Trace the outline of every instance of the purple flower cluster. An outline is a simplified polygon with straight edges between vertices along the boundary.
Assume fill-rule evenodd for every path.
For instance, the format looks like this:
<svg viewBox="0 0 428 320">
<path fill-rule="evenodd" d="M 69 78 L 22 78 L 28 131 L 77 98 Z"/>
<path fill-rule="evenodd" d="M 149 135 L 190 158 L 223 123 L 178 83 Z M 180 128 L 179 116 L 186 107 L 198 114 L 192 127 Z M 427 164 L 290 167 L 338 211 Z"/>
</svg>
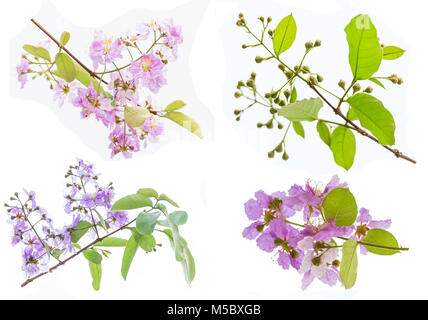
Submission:
<svg viewBox="0 0 428 320">
<path fill-rule="evenodd" d="M 66 203 L 64 208 L 66 213 L 72 215 L 72 223 L 56 229 L 46 210 L 37 205 L 35 192 L 24 190 L 25 199 L 21 199 L 17 192 L 11 198 L 12 204 L 6 204 L 8 215 L 8 223 L 13 225 L 12 246 L 21 245 L 22 249 L 23 264 L 22 268 L 28 278 L 48 270 L 50 259 L 60 260 L 61 255 L 75 251 L 72 241 L 72 233 L 81 221 L 87 221 L 90 225 L 88 232 L 94 236 L 98 233 L 98 229 L 116 227 L 121 227 L 129 222 L 127 212 L 109 212 L 114 195 L 112 183 L 105 187 L 99 185 L 98 180 L 99 174 L 95 173 L 93 165 L 78 159 L 77 165 L 71 166 L 65 177 L 70 178 L 65 195 Z"/>
<path fill-rule="evenodd" d="M 89 53 L 94 69 L 102 79 L 110 77 L 108 84 L 105 89 L 102 81 L 95 80 L 87 87 L 83 87 L 75 80 L 69 83 L 55 76 L 50 70 L 46 70 L 44 76 L 51 82 L 55 100 L 61 107 L 66 100 L 79 109 L 82 118 L 94 118 L 110 130 L 109 139 L 109 145 L 112 157 L 120 153 L 128 158 L 146 146 L 148 141 L 153 142 L 163 133 L 163 126 L 160 120 L 162 114 L 152 103 L 149 93 L 157 94 L 162 86 L 167 85 L 166 68 L 168 62 L 177 60 L 178 47 L 183 43 L 181 27 L 173 24 L 172 20 L 168 20 L 163 23 L 155 21 L 140 24 L 135 33 L 120 37 L 113 37 L 105 35 L 102 31 L 95 32 L 94 39 L 90 46 Z M 125 120 L 125 110 L 127 106 L 144 108 L 150 116 L 139 126 L 129 125 Z M 30 60 L 25 54 L 20 64 L 17 68 L 18 79 L 23 88 L 27 80 L 27 75 L 32 72 L 36 78 L 41 74 L 30 71 L 30 65 L 38 62 Z M 128 54 L 131 61 L 123 61 Z M 154 35 L 152 42 L 148 40 L 150 35 Z"/>
<path fill-rule="evenodd" d="M 258 247 L 262 250 L 270 253 L 274 253 L 278 264 L 287 270 L 291 266 L 303 275 L 302 290 L 306 289 L 316 278 L 331 286 L 341 282 L 339 275 L 340 255 L 339 249 L 335 242 L 334 238 L 341 237 L 346 237 L 360 240 L 372 228 L 386 229 L 392 222 L 388 220 L 374 222 L 366 209 L 362 208 L 354 225 L 347 227 L 338 227 L 333 220 L 324 220 L 322 213 L 322 202 L 329 192 L 337 188 L 345 188 L 348 184 L 340 182 L 338 177 L 334 176 L 324 189 L 310 184 L 309 180 L 304 186 L 293 185 L 288 192 L 275 192 L 271 196 L 262 191 L 255 192 L 255 199 L 251 199 L 245 203 L 245 212 L 252 224 L 243 230 L 243 236 L 248 239 L 256 241 Z M 290 218 L 295 217 L 299 212 L 303 219 L 302 223 L 291 222 Z M 362 253 L 367 249 L 360 245 Z"/>
</svg>

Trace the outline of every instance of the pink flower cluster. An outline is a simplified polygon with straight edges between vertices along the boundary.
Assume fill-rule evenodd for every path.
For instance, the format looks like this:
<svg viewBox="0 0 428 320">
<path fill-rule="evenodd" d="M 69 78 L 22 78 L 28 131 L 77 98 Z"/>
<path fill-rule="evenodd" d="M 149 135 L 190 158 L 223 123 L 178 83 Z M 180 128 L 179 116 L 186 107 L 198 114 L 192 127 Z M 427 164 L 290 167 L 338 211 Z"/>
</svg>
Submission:
<svg viewBox="0 0 428 320">
<path fill-rule="evenodd" d="M 166 66 L 168 62 L 176 60 L 179 45 L 183 43 L 181 27 L 173 24 L 172 19 L 163 23 L 153 22 L 140 24 L 135 33 L 120 37 L 113 37 L 105 35 L 102 31 L 95 32 L 94 39 L 90 46 L 89 55 L 98 78 L 93 80 L 88 87 L 81 86 L 77 79 L 70 83 L 52 74 L 50 70 L 46 70 L 46 78 L 53 82 L 54 99 L 61 107 L 66 100 L 79 109 L 82 118 L 94 118 L 110 130 L 109 139 L 109 147 L 111 151 L 111 158 L 120 153 L 129 158 L 134 153 L 141 150 L 141 141 L 146 146 L 148 141 L 154 142 L 163 132 L 163 126 L 160 120 L 162 112 L 153 107 L 150 93 L 157 94 L 161 88 L 167 84 L 166 73 Z M 127 106 L 145 108 L 150 114 L 141 125 L 131 127 L 125 120 L 125 110 Z M 29 68 L 33 62 L 24 54 L 21 64 L 17 67 L 18 79 L 22 87 L 26 84 L 28 75 L 34 72 Z"/>
<path fill-rule="evenodd" d="M 391 220 L 373 221 L 367 209 L 362 208 L 354 225 L 343 227 L 336 226 L 334 220 L 325 220 L 322 215 L 322 202 L 329 192 L 337 188 L 347 188 L 347 183 L 340 183 L 338 176 L 334 176 L 325 188 L 314 187 L 308 181 L 305 186 L 293 185 L 288 193 L 282 192 L 275 192 L 271 196 L 262 191 L 257 191 L 254 198 L 245 203 L 245 211 L 248 218 L 254 222 L 243 231 L 243 237 L 252 240 L 256 240 L 258 247 L 265 252 L 274 253 L 278 264 L 284 269 L 294 268 L 303 275 L 302 290 L 306 289 L 316 278 L 331 286 L 341 282 L 339 275 L 340 251 L 333 238 L 344 237 L 360 240 L 372 228 L 386 229 L 391 225 Z M 291 222 L 290 218 L 295 217 L 299 212 L 303 219 L 303 223 Z M 365 246 L 360 246 L 361 254 L 366 252 Z"/>
</svg>

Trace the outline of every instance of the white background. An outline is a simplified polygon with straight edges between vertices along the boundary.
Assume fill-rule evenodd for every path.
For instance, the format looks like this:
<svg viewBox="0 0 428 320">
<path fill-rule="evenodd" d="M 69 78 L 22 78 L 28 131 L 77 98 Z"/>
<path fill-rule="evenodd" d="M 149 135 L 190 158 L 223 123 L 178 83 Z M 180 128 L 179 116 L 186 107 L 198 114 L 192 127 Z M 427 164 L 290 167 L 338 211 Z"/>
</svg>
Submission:
<svg viewBox="0 0 428 320">
<path fill-rule="evenodd" d="M 43 1 L 13 1 L 2 11 L 1 26 L 3 46 L 1 51 L 2 75 L 0 201 L 5 202 L 13 192 L 25 187 L 37 190 L 40 204 L 57 220 L 64 219 L 62 193 L 66 168 L 77 156 L 92 161 L 106 182 L 114 181 L 118 195 L 130 194 L 140 187 L 153 187 L 175 199 L 191 215 L 188 224 L 182 231 L 196 259 L 197 275 L 191 289 L 185 284 L 180 267 L 164 239 L 165 246 L 155 254 L 137 255 L 126 283 L 120 276 L 121 250 L 114 250 L 113 256 L 103 264 L 102 290 L 96 293 L 91 289 L 89 271 L 84 258 L 80 257 L 22 289 L 18 286 L 22 281 L 20 249 L 10 247 L 11 226 L 0 222 L 0 298 L 167 299 L 271 299 L 340 298 L 347 299 L 370 298 L 427 298 L 426 209 L 426 124 L 427 112 L 426 97 L 426 19 L 422 1 L 311 1 L 258 1 L 194 1 L 200 9 L 203 2 L 207 10 L 194 11 L 190 1 L 76 1 L 53 1 L 62 19 L 73 25 L 92 29 L 106 25 L 135 9 L 159 10 L 160 16 L 186 11 L 188 19 L 181 24 L 190 24 L 196 33 L 189 55 L 191 82 L 172 80 L 171 87 L 180 86 L 197 105 L 190 106 L 196 112 L 199 106 L 202 121 L 206 123 L 208 140 L 200 141 L 184 135 L 149 152 L 125 161 L 112 161 L 99 149 L 95 149 L 76 132 L 85 128 L 82 120 L 73 127 L 54 111 L 53 104 L 36 102 L 49 100 L 49 93 L 39 89 L 41 95 L 31 100 L 17 99 L 14 68 L 16 48 L 6 48 L 24 29 L 29 30 L 28 20 L 39 13 Z M 298 23 L 298 35 L 294 49 L 288 58 L 298 57 L 305 41 L 321 38 L 323 45 L 308 61 L 314 70 L 320 71 L 329 80 L 326 85 L 333 88 L 339 79 L 349 80 L 349 68 L 346 63 L 347 47 L 343 29 L 349 20 L 358 13 L 368 13 L 377 27 L 382 41 L 408 49 L 403 58 L 382 68 L 386 75 L 395 72 L 404 77 L 405 85 L 398 87 L 387 84 L 388 92 L 375 91 L 395 116 L 397 123 L 397 145 L 419 161 L 416 166 L 395 158 L 367 141 L 359 139 L 356 166 L 348 173 L 333 165 L 331 156 L 310 130 L 304 144 L 295 135 L 290 141 L 289 152 L 292 158 L 288 163 L 268 160 L 265 153 L 278 140 L 255 129 L 256 115 L 249 115 L 238 124 L 234 122 L 232 112 L 238 102 L 231 98 L 236 80 L 246 79 L 255 66 L 252 60 L 255 53 L 243 52 L 239 47 L 246 38 L 234 25 L 236 14 L 241 11 L 246 14 L 249 22 L 256 24 L 255 18 L 260 15 L 272 15 L 275 22 L 292 11 Z M 392 231 L 402 245 L 412 249 L 408 252 L 391 257 L 365 256 L 360 258 L 357 285 L 347 292 L 339 286 L 331 288 L 316 282 L 306 291 L 300 290 L 300 276 L 293 271 L 284 271 L 253 243 L 241 238 L 241 231 L 248 223 L 243 211 L 243 203 L 261 188 L 269 192 L 288 189 L 293 183 L 304 183 L 308 178 L 325 183 L 335 172 L 348 182 L 360 206 L 368 207 L 375 218 L 393 220 Z M 263 69 L 265 73 L 276 72 L 275 65 Z M 214 115 L 214 130 L 212 130 L 209 112 Z M 65 105 L 62 111 L 72 106 Z"/>
</svg>

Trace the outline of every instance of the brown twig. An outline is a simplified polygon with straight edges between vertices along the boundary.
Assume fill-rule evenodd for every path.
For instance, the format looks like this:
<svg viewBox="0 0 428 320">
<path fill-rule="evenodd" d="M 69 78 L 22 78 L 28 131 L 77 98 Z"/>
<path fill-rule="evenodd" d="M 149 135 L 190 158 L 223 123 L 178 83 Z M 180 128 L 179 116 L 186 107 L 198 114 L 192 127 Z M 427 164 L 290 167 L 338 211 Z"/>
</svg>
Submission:
<svg viewBox="0 0 428 320">
<path fill-rule="evenodd" d="M 38 23 L 35 19 L 31 19 L 31 23 L 32 22 L 43 32 L 62 50 L 63 50 L 73 59 L 94 78 L 98 79 L 98 80 L 103 82 L 104 84 L 108 84 L 107 82 L 100 77 L 93 71 L 86 66 L 66 48 L 54 37 Z"/>
<path fill-rule="evenodd" d="M 60 262 L 54 266 L 52 267 L 47 271 L 39 274 L 33 277 L 28 279 L 20 285 L 22 286 L 20 287 L 24 287 L 35 280 L 53 271 L 59 267 L 63 265 L 72 259 L 79 255 L 86 250 L 90 248 L 96 244 L 111 236 L 120 231 L 123 230 L 136 221 L 136 219 L 134 219 L 134 220 L 105 236 L 97 239 L 80 250 L 65 260 Z"/>
</svg>

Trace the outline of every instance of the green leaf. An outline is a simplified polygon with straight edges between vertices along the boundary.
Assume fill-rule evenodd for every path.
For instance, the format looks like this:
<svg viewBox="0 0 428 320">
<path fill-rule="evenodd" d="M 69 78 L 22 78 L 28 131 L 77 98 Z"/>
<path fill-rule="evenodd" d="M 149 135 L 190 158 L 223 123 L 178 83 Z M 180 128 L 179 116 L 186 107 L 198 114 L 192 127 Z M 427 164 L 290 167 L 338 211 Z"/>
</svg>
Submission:
<svg viewBox="0 0 428 320">
<path fill-rule="evenodd" d="M 48 50 L 44 48 L 39 46 L 25 45 L 24 44 L 23 49 L 32 55 L 36 57 L 41 58 L 50 62 L 51 62 L 51 59 L 50 54 Z"/>
<path fill-rule="evenodd" d="M 382 102 L 376 98 L 366 93 L 359 93 L 347 99 L 347 101 L 357 115 L 362 126 L 367 129 L 378 139 L 380 144 L 385 145 L 393 145 L 395 142 L 395 122 L 391 113 L 384 107 Z"/>
<path fill-rule="evenodd" d="M 150 188 L 142 188 L 137 191 L 137 195 L 138 195 L 142 198 L 150 198 L 152 197 L 157 199 L 158 198 L 158 194 L 154 189 Z"/>
<path fill-rule="evenodd" d="M 295 102 L 281 108 L 278 113 L 279 115 L 284 117 L 291 121 L 314 121 L 318 119 L 318 115 L 319 111 L 323 106 L 323 101 L 319 98 L 309 98 L 311 99 L 306 99 Z"/>
<path fill-rule="evenodd" d="M 101 264 L 102 260 L 102 256 L 95 250 L 85 250 L 83 253 L 84 257 L 89 261 L 95 264 Z"/>
<path fill-rule="evenodd" d="M 102 269 L 101 264 L 96 264 L 89 261 L 89 266 L 92 278 L 93 279 L 92 284 L 94 290 L 98 291 L 100 288 L 100 284 L 102 273 Z"/>
<path fill-rule="evenodd" d="M 352 19 L 345 29 L 346 34 L 349 47 L 349 61 L 352 71 L 355 80 L 363 80 L 368 79 L 379 69 L 382 59 L 383 54 L 382 49 L 379 43 L 376 29 L 368 15 L 358 15 Z"/>
<path fill-rule="evenodd" d="M 376 84 L 384 89 L 385 89 L 385 87 L 378 79 L 374 78 L 369 78 L 368 80 Z"/>
<path fill-rule="evenodd" d="M 65 252 L 65 249 L 59 250 L 61 249 L 53 249 L 50 253 L 54 258 L 59 259 L 61 255 Z"/>
<path fill-rule="evenodd" d="M 169 203 L 177 208 L 179 208 L 178 204 L 166 195 L 165 194 L 161 194 L 158 199 L 159 200 L 165 201 L 169 202 Z"/>
<path fill-rule="evenodd" d="M 135 255 L 138 249 L 138 245 L 133 235 L 129 238 L 129 239 L 125 248 L 122 260 L 121 273 L 124 280 L 126 280 L 129 270 Z"/>
<path fill-rule="evenodd" d="M 371 229 L 362 240 L 362 242 L 380 246 L 399 248 L 398 242 L 394 236 L 389 232 L 385 230 L 381 229 Z M 400 252 L 399 250 L 387 249 L 375 247 L 374 246 L 364 245 L 365 248 L 370 252 L 379 255 L 393 255 Z"/>
<path fill-rule="evenodd" d="M 164 110 L 165 111 L 170 112 L 168 111 L 173 111 L 181 109 L 187 105 L 182 101 L 180 99 L 169 104 Z"/>
<path fill-rule="evenodd" d="M 71 236 L 71 240 L 73 243 L 77 243 L 88 231 L 91 227 L 92 229 L 92 224 L 86 221 L 80 221 L 73 229 L 72 227 Z"/>
<path fill-rule="evenodd" d="M 347 113 L 347 117 L 349 120 L 354 121 L 359 120 L 359 118 L 357 114 L 353 108 L 349 108 L 348 112 Z"/>
<path fill-rule="evenodd" d="M 317 130 L 322 141 L 328 146 L 332 145 L 331 144 L 331 136 L 330 131 L 327 125 L 322 121 L 318 121 L 317 126 Z"/>
<path fill-rule="evenodd" d="M 353 287 L 356 281 L 357 277 L 358 260 L 357 253 L 357 248 L 358 244 L 356 240 L 351 239 L 344 242 L 342 252 L 342 259 L 340 267 L 340 277 L 346 289 L 349 289 Z"/>
<path fill-rule="evenodd" d="M 153 251 L 153 250 L 156 246 L 156 241 L 153 235 L 140 235 L 141 237 L 138 243 L 141 249 L 148 253 Z"/>
<path fill-rule="evenodd" d="M 303 125 L 298 121 L 294 121 L 293 124 L 293 128 L 296 133 L 297 134 L 303 138 L 305 138 L 305 131 Z"/>
<path fill-rule="evenodd" d="M 61 34 L 60 38 L 60 42 L 64 47 L 67 44 L 70 38 L 70 33 L 66 31 L 65 31 Z"/>
<path fill-rule="evenodd" d="M 160 213 L 159 212 L 155 213 L 144 213 L 144 212 L 139 214 L 136 220 L 136 227 L 138 232 L 143 235 L 150 235 L 152 234 L 157 222 L 160 215 Z"/>
<path fill-rule="evenodd" d="M 106 96 L 108 96 L 101 85 L 100 85 L 99 81 L 95 79 L 79 64 L 75 62 L 74 61 L 74 66 L 76 70 L 76 79 L 85 86 L 89 87 L 92 83 L 94 88 L 98 93 L 102 93 Z"/>
<path fill-rule="evenodd" d="M 133 106 L 125 106 L 124 117 L 126 124 L 130 126 L 135 128 L 139 127 L 143 125 L 146 119 L 146 118 L 150 116 L 150 113 L 147 108 L 143 107 Z"/>
<path fill-rule="evenodd" d="M 201 129 L 200 127 L 193 119 L 186 115 L 180 112 L 175 111 L 171 111 L 162 116 L 176 123 L 197 136 L 202 139 L 203 138 Z"/>
<path fill-rule="evenodd" d="M 170 241 L 172 249 L 174 250 L 176 256 L 176 260 L 180 262 L 182 266 L 185 277 L 186 282 L 190 285 L 194 278 L 196 273 L 195 262 L 193 257 L 188 247 L 188 245 L 184 238 L 179 235 L 178 228 L 174 226 L 170 229 L 166 229 L 163 231 L 168 237 Z M 172 222 L 169 223 L 172 224 Z"/>
<path fill-rule="evenodd" d="M 113 237 L 109 237 L 94 245 L 94 247 L 125 247 L 127 243 L 127 240 L 125 239 L 117 238 Z"/>
<path fill-rule="evenodd" d="M 146 207 L 150 207 L 154 206 L 151 200 L 147 198 L 142 198 L 139 196 L 135 194 L 136 195 L 130 195 L 123 198 L 122 198 L 113 204 L 112 208 L 109 210 L 114 211 L 131 210 Z"/>
<path fill-rule="evenodd" d="M 294 86 L 291 93 L 290 102 L 291 103 L 292 103 L 296 102 L 297 98 L 297 91 L 295 87 Z"/>
<path fill-rule="evenodd" d="M 405 52 L 405 50 L 395 46 L 387 46 L 383 48 L 383 59 L 386 60 L 393 60 L 397 59 L 402 56 Z"/>
<path fill-rule="evenodd" d="M 330 147 L 333 153 L 334 159 L 337 164 L 347 170 L 349 170 L 352 166 L 354 161 L 356 149 L 356 143 L 354 134 L 351 130 L 342 126 L 338 126 L 333 132 L 331 136 L 331 143 Z"/>
<path fill-rule="evenodd" d="M 352 226 L 356 219 L 358 214 L 358 210 L 357 205 L 355 199 L 353 195 L 348 188 L 336 188 L 329 192 L 323 201 L 322 205 L 326 219 L 331 219 L 335 221 L 336 226 Z"/>
<path fill-rule="evenodd" d="M 74 81 L 76 78 L 76 71 L 75 66 L 73 61 L 67 54 L 63 53 L 58 53 L 56 56 L 55 61 L 57 68 L 58 72 L 65 81 L 70 82 Z"/>
<path fill-rule="evenodd" d="M 183 211 L 176 211 L 169 214 L 170 219 L 172 220 L 175 225 L 183 225 L 187 222 L 188 218 L 188 216 L 187 212 Z M 163 221 L 159 221 L 159 222 L 162 226 L 169 227 L 170 227 L 168 220 L 161 220 Z"/>
<path fill-rule="evenodd" d="M 296 23 L 291 13 L 282 20 L 277 26 L 275 30 L 273 40 L 273 44 L 274 50 L 277 56 L 278 56 L 285 51 L 291 47 L 296 37 L 297 27 Z"/>
</svg>

